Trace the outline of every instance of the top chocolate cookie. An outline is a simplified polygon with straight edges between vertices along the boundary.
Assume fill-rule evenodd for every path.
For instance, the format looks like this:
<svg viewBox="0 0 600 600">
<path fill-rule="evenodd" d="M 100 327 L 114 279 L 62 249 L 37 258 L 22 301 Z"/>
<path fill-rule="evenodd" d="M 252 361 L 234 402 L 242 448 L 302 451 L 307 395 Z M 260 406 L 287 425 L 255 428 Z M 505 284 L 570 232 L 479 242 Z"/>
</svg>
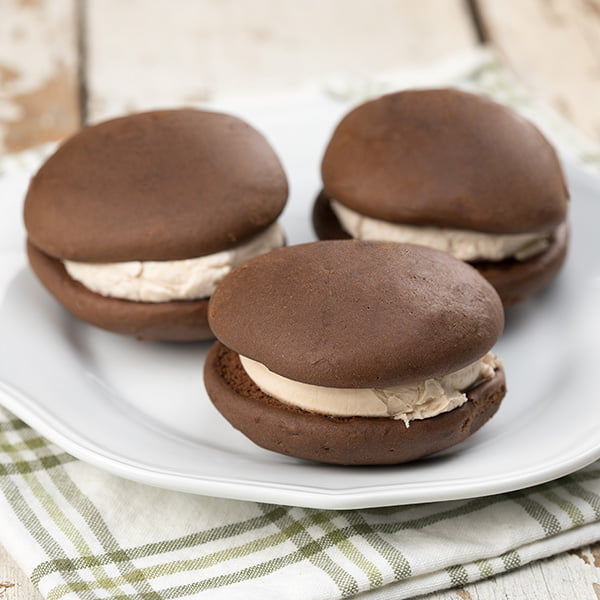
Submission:
<svg viewBox="0 0 600 600">
<path fill-rule="evenodd" d="M 279 375 L 298 381 L 322 386 L 346 388 L 382 387 L 414 382 L 445 375 L 480 359 L 496 342 L 504 323 L 502 306 L 494 289 L 472 267 L 441 252 L 427 247 L 389 242 L 369 242 L 346 240 L 304 244 L 280 249 L 252 260 L 233 271 L 220 283 L 209 304 L 209 323 L 217 338 L 231 350 L 261 363 Z"/>
<path fill-rule="evenodd" d="M 135 260 L 177 260 L 214 253 L 235 245 L 260 232 L 277 219 L 285 204 L 288 192 L 287 180 L 278 158 L 264 137 L 248 124 L 233 116 L 191 109 L 146 112 L 119 118 L 86 128 L 68 140 L 45 163 L 32 180 L 25 202 L 25 221 L 30 241 L 41 250 L 56 258 L 87 262 L 111 262 Z"/>
<path fill-rule="evenodd" d="M 322 177 L 327 195 L 359 213 L 378 219 L 406 224 L 428 225 L 491 233 L 551 232 L 566 218 L 568 195 L 563 174 L 555 151 L 538 129 L 509 109 L 485 98 L 457 90 L 439 89 L 405 91 L 387 95 L 359 106 L 348 114 L 337 127 L 326 150 L 322 165 Z"/>
</svg>

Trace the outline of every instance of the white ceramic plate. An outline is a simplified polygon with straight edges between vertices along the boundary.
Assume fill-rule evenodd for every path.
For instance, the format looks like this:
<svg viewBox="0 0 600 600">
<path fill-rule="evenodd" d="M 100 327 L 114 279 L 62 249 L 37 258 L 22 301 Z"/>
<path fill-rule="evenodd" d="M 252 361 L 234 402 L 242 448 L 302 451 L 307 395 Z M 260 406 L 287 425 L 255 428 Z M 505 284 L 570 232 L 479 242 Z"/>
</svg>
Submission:
<svg viewBox="0 0 600 600">
<path fill-rule="evenodd" d="M 576 167 L 568 169 L 572 193 L 572 245 L 567 265 L 555 284 L 542 295 L 509 312 L 507 328 L 495 351 L 505 362 L 509 392 L 498 414 L 482 430 L 460 445 L 434 457 L 407 466 L 367 468 L 325 466 L 285 457 L 256 447 L 219 416 L 208 399 L 202 383 L 203 357 L 209 344 L 186 345 L 142 343 L 93 328 L 72 318 L 45 292 L 26 267 L 20 211 L 29 173 L 22 168 L 0 179 L 0 196 L 4 210 L 0 228 L 0 402 L 51 440 L 75 456 L 124 477 L 152 485 L 201 494 L 320 508 L 355 508 L 464 498 L 508 491 L 540 483 L 571 472 L 600 457 L 600 401 L 596 378 L 600 362 L 600 183 Z M 246 103 L 241 111 L 232 106 L 223 109 L 237 111 L 265 132 L 284 159 L 292 187 L 291 201 L 282 218 L 290 244 L 313 239 L 309 216 L 311 203 L 319 187 L 318 164 L 325 141 L 345 106 L 320 99 L 298 98 L 296 102 Z"/>
</svg>

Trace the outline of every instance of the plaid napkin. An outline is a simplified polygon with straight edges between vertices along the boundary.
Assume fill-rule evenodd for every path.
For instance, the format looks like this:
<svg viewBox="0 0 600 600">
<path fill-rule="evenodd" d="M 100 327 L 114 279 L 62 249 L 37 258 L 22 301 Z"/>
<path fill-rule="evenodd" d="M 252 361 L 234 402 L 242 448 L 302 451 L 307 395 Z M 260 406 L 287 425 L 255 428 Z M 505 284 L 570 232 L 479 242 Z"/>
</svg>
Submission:
<svg viewBox="0 0 600 600">
<path fill-rule="evenodd" d="M 235 501 L 172 492 L 129 482 L 74 459 L 0 408 L 0 539 L 48 600 L 75 599 L 163 600 L 178 598 L 265 600 L 325 600 L 345 598 L 361 592 L 361 599 L 405 598 L 445 587 L 457 586 L 521 566 L 527 562 L 600 539 L 600 462 L 559 480 L 520 492 L 459 501 L 351 511 L 328 511 Z"/>
<path fill-rule="evenodd" d="M 220 499 L 173 492 L 129 482 L 74 459 L 0 407 L 0 540 L 48 599 L 91 600 L 102 598 L 145 600 L 192 598 L 260 600 L 332 600 L 357 595 L 364 600 L 401 599 L 486 578 L 549 555 L 600 540 L 600 461 L 559 480 L 515 493 L 458 501 L 350 511 L 316 510 Z M 600 166 L 600 154 L 550 111 L 533 104 L 489 53 L 479 53 L 432 73 L 435 81 L 486 92 L 518 108 L 538 122 L 555 142 L 596 167 Z M 393 75 L 365 81 L 335 82 L 325 92 L 345 99 L 365 97 L 404 85 L 426 85 L 434 82 L 404 75 L 400 78 Z"/>
</svg>

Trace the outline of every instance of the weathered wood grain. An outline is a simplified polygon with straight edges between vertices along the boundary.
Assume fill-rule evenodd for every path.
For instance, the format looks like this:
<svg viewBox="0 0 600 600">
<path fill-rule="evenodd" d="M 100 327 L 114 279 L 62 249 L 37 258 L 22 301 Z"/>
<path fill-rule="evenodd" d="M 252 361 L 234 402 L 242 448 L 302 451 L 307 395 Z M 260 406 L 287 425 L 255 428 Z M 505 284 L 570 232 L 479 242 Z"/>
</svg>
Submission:
<svg viewBox="0 0 600 600">
<path fill-rule="evenodd" d="M 54 0 L 48 3 L 41 0 L 1 0 L 0 5 L 0 151 L 16 151 L 42 142 L 60 138 L 76 129 L 79 124 L 77 30 L 76 0 Z"/>
<path fill-rule="evenodd" d="M 375 0 L 368 2 L 341 0 L 252 0 L 178 0 L 176 7 L 168 0 L 89 0 L 87 7 L 88 87 L 90 117 L 95 120 L 122 112 L 152 107 L 175 105 L 232 92 L 265 92 L 321 80 L 333 74 L 361 75 L 388 69 L 426 64 L 475 45 L 476 38 L 464 0 Z"/>
<path fill-rule="evenodd" d="M 499 50 L 521 79 L 540 97 L 545 99 L 577 127 L 595 139 L 600 141 L 600 0 L 476 0 L 481 14 L 485 35 Z"/>
<path fill-rule="evenodd" d="M 42 600 L 42 597 L 34 586 L 6 551 L 2 545 L 0 545 L 0 600 Z"/>
</svg>

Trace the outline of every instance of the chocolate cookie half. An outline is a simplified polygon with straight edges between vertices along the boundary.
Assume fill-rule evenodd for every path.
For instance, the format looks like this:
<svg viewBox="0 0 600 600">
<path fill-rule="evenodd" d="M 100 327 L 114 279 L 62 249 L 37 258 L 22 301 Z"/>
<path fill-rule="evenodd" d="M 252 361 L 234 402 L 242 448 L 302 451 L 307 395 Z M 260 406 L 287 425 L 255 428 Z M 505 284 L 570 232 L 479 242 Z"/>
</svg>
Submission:
<svg viewBox="0 0 600 600">
<path fill-rule="evenodd" d="M 436 250 L 417 245 L 349 240 L 306 244 L 281 249 L 249 261 L 224 279 L 209 303 L 209 322 L 219 341 L 213 344 L 205 365 L 205 382 L 210 399 L 231 424 L 262 447 L 301 458 L 340 464 L 393 464 L 414 460 L 452 446 L 472 434 L 495 413 L 505 393 L 505 380 L 500 361 L 489 351 L 503 328 L 503 309 L 497 293 L 472 267 Z"/>
<path fill-rule="evenodd" d="M 207 318 L 208 299 L 218 283 L 231 269 L 250 258 L 284 245 L 283 233 L 276 221 L 285 204 L 288 192 L 287 180 L 278 158 L 264 137 L 248 124 L 230 115 L 189 109 L 142 112 L 85 128 L 64 143 L 42 166 L 30 183 L 24 209 L 30 264 L 44 286 L 74 315 L 99 327 L 145 339 L 189 341 L 212 338 Z"/>
<path fill-rule="evenodd" d="M 323 190 L 315 202 L 312 221 L 320 239 L 354 238 L 423 244 L 448 252 L 456 258 L 472 263 L 496 287 L 506 307 L 538 292 L 553 279 L 564 262 L 568 241 L 567 213 L 568 193 L 557 153 L 536 127 L 507 108 L 485 98 L 457 90 L 439 89 L 397 92 L 366 103 L 351 111 L 338 125 L 326 149 L 322 164 Z"/>
</svg>

